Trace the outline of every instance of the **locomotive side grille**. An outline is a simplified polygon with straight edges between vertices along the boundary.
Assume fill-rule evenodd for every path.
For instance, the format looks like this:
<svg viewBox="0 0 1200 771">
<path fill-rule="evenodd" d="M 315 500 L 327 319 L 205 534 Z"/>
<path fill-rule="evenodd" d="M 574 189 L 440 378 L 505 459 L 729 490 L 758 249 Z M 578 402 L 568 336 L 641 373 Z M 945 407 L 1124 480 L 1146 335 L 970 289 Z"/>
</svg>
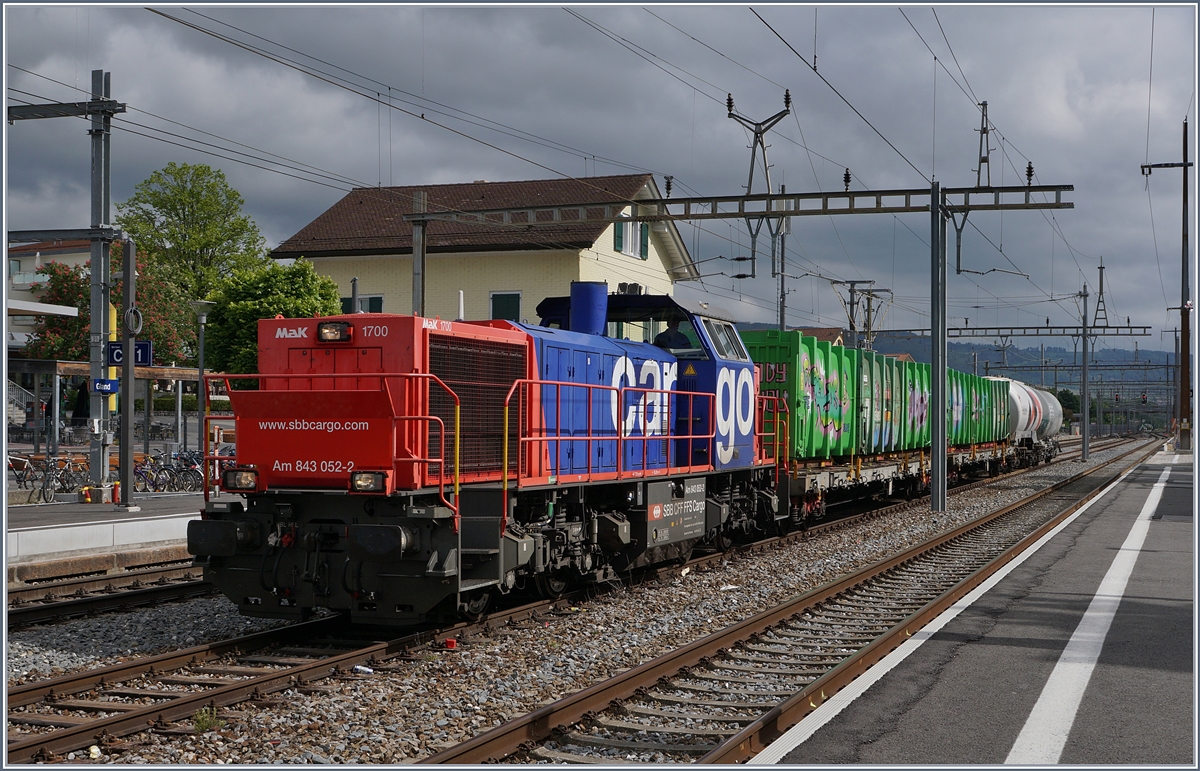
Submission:
<svg viewBox="0 0 1200 771">
<path fill-rule="evenodd" d="M 525 376 L 527 351 L 524 345 L 460 338 L 431 334 L 429 340 L 429 370 L 458 395 L 460 402 L 461 474 L 474 474 L 500 471 L 503 460 L 504 402 L 512 383 Z M 430 414 L 439 417 L 446 426 L 446 474 L 452 474 L 454 451 L 454 402 L 452 397 L 436 384 L 430 384 Z M 517 467 L 518 430 L 522 416 L 513 409 L 509 419 L 508 459 L 511 474 Z M 429 427 L 430 458 L 440 457 L 441 437 L 435 424 Z M 431 463 L 429 472 L 435 476 L 443 473 L 439 463 Z M 520 402 L 514 398 L 513 407 Z"/>
</svg>

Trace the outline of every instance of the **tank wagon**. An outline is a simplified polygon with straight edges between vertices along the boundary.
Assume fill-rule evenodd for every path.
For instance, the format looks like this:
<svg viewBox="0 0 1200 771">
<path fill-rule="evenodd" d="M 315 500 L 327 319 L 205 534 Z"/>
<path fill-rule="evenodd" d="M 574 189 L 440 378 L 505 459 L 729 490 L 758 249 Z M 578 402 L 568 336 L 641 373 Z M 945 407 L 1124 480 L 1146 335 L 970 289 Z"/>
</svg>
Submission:
<svg viewBox="0 0 1200 771">
<path fill-rule="evenodd" d="M 398 624 L 483 612 L 491 596 L 527 586 L 552 597 L 573 583 L 606 581 L 638 565 L 684 558 L 701 542 L 727 547 L 735 535 L 766 531 L 778 517 L 777 461 L 785 440 L 774 396 L 759 396 L 755 369 L 730 320 L 662 298 L 643 297 L 639 307 L 608 307 L 605 285 L 575 284 L 565 318 L 538 326 L 502 321 L 463 322 L 384 314 L 261 320 L 257 390 L 228 389 L 236 423 L 236 457 L 222 474 L 221 487 L 243 497 L 208 500 L 204 518 L 189 524 L 188 544 L 208 579 L 250 616 L 304 618 L 317 606 L 347 613 L 353 623 Z M 667 348 L 644 339 L 677 321 L 683 337 Z M 611 324 L 640 332 L 636 341 L 605 333 Z"/>
<path fill-rule="evenodd" d="M 209 376 L 226 381 L 236 426 L 236 456 L 208 458 L 221 466 L 221 495 L 207 500 L 203 517 L 188 524 L 188 547 L 208 579 L 250 616 L 303 619 L 318 607 L 345 613 L 352 623 L 403 625 L 483 613 L 492 597 L 525 588 L 555 597 L 572 585 L 608 581 L 635 567 L 685 558 L 699 545 L 727 549 L 735 538 L 756 538 L 800 524 L 831 497 L 922 490 L 928 485 L 928 366 L 816 341 L 797 333 L 738 336 L 731 318 L 711 306 L 648 295 L 608 295 L 605 284 L 575 282 L 570 297 L 548 298 L 538 306 L 540 325 L 501 321 L 450 321 L 385 313 L 259 321 L 259 373 L 251 376 Z M 1030 460 L 1056 428 L 1051 407 L 1027 393 L 1014 411 L 1015 382 L 952 373 L 949 409 L 955 473 L 1016 462 L 1012 447 L 1025 447 Z"/>
</svg>

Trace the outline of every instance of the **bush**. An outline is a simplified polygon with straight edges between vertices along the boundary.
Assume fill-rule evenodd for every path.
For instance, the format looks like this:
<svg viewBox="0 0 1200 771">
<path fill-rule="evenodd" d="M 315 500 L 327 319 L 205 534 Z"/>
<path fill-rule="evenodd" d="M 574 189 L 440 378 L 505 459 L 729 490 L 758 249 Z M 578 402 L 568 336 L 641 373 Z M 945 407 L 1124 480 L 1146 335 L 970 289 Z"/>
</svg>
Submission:
<svg viewBox="0 0 1200 771">
<path fill-rule="evenodd" d="M 203 707 L 194 714 L 192 720 L 194 729 L 199 733 L 201 733 L 221 728 L 225 725 L 225 721 L 217 716 L 217 709 L 213 706 Z"/>
</svg>

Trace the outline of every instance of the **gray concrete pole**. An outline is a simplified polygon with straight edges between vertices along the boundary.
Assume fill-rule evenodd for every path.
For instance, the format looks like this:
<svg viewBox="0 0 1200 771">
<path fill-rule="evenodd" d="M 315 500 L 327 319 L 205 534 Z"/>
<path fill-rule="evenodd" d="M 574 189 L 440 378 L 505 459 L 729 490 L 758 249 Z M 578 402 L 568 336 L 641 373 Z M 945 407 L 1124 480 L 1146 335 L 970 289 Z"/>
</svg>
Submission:
<svg viewBox="0 0 1200 771">
<path fill-rule="evenodd" d="M 49 426 L 48 445 L 51 454 L 57 455 L 59 448 L 59 438 L 61 431 L 61 425 L 59 417 L 61 410 L 61 376 L 57 373 L 57 367 L 55 372 L 52 376 L 52 396 L 50 404 Z"/>
<path fill-rule="evenodd" d="M 946 403 L 946 279 L 945 222 L 941 206 L 942 200 L 939 183 L 933 182 L 930 201 L 931 215 L 931 327 L 932 345 L 930 414 L 931 422 L 931 511 L 944 512 L 947 508 Z"/>
<path fill-rule="evenodd" d="M 182 379 L 175 380 L 175 395 L 176 399 L 175 418 L 175 439 L 181 448 L 186 450 L 186 423 L 183 419 L 182 408 L 182 400 L 184 387 Z"/>
<path fill-rule="evenodd" d="M 149 455 L 150 449 L 150 437 L 152 424 L 153 404 L 153 380 L 148 379 L 144 381 L 145 383 L 145 393 L 144 404 L 145 408 L 144 421 L 143 454 Z"/>
<path fill-rule="evenodd" d="M 94 421 L 99 419 L 101 433 L 107 428 L 106 397 L 94 390 L 96 381 L 104 378 L 104 348 L 108 300 L 107 275 L 104 271 L 104 246 L 100 241 L 92 240 L 90 252 L 90 301 L 89 370 L 91 391 L 89 399 L 89 416 Z M 104 188 L 104 123 L 102 114 L 94 113 L 90 116 L 91 154 L 91 225 L 98 228 L 106 219 Z M 89 450 L 90 480 L 93 485 L 103 482 L 105 464 L 103 434 L 92 432 L 90 436 Z M 97 100 L 103 97 L 104 78 L 102 70 L 92 70 L 91 99 Z"/>
<path fill-rule="evenodd" d="M 40 374 L 34 374 L 33 389 L 33 425 L 32 429 L 33 433 L 33 454 L 40 454 L 42 428 L 44 425 L 44 414 L 42 409 L 41 386 L 42 379 Z"/>
<path fill-rule="evenodd" d="M 139 507 L 133 506 L 134 429 L 136 387 L 135 376 L 136 354 L 136 336 L 141 328 L 140 314 L 136 309 L 136 254 L 134 241 L 126 239 L 122 248 L 124 293 L 121 327 L 123 331 L 123 353 L 120 396 L 121 416 L 121 431 L 119 455 L 121 490 L 120 505 L 129 511 L 137 511 Z"/>
<path fill-rule="evenodd" d="M 1082 337 L 1082 363 L 1081 386 L 1080 391 L 1082 416 L 1081 425 L 1082 433 L 1080 461 L 1087 462 L 1089 457 L 1090 419 L 1090 389 L 1088 365 L 1089 355 L 1088 294 L 1086 284 L 1081 294 L 1083 300 Z"/>
<path fill-rule="evenodd" d="M 1188 128 L 1186 118 L 1183 124 L 1183 177 L 1182 258 L 1181 303 L 1181 347 L 1182 357 L 1178 362 L 1180 366 L 1180 425 L 1178 450 L 1192 450 L 1191 407 L 1191 343 L 1189 295 L 1188 202 L 1190 179 L 1188 169 Z"/>
</svg>

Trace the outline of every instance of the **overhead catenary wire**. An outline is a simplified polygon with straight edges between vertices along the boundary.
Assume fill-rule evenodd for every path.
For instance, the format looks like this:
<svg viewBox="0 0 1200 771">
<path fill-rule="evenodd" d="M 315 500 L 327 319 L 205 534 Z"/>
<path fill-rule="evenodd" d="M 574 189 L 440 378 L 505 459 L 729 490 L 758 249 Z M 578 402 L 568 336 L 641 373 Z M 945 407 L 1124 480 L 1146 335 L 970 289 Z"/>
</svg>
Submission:
<svg viewBox="0 0 1200 771">
<path fill-rule="evenodd" d="M 932 180 L 914 164 L 847 99 L 822 75 L 777 31 L 760 15 L 752 8 L 748 9 L 798 58 L 824 83 L 898 155 L 927 183 L 932 184 Z"/>
</svg>

